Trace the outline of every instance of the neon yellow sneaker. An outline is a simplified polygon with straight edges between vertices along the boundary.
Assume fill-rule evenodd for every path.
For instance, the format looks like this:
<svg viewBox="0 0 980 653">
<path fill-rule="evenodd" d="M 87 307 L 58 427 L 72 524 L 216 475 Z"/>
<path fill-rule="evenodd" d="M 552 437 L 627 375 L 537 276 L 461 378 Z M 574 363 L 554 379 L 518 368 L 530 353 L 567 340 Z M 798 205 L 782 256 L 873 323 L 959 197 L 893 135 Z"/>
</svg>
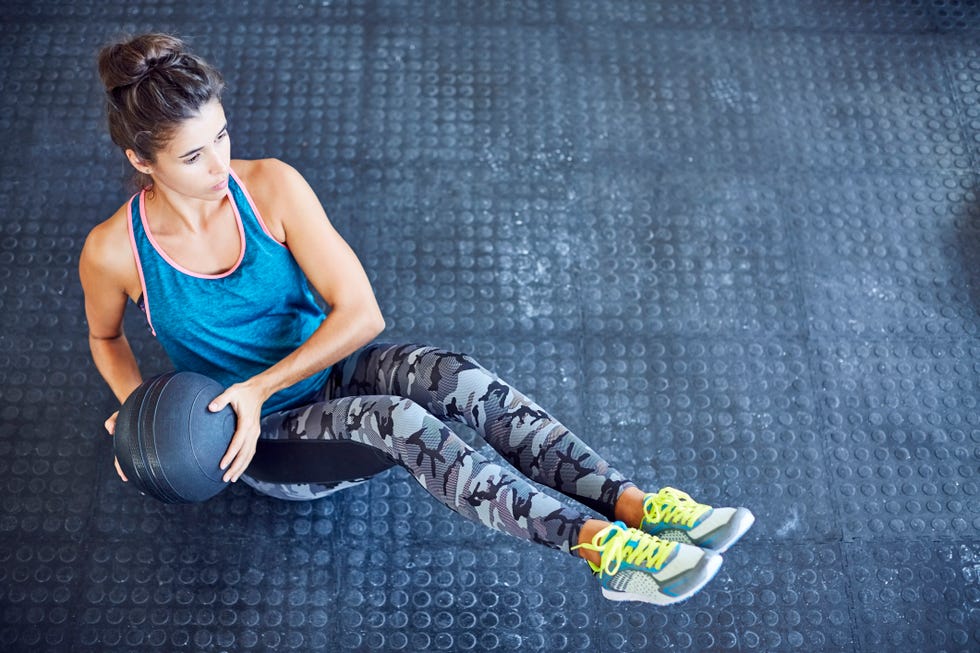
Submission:
<svg viewBox="0 0 980 653">
<path fill-rule="evenodd" d="M 746 508 L 716 508 L 695 502 L 687 493 L 666 486 L 656 493 L 647 494 L 644 499 L 644 517 L 639 528 L 644 532 L 666 540 L 693 545 L 721 553 L 725 551 L 746 533 L 755 521 L 753 514 Z"/>
<path fill-rule="evenodd" d="M 623 522 L 615 522 L 596 534 L 591 543 L 585 543 L 573 547 L 599 552 L 601 564 L 587 563 L 600 580 L 603 595 L 608 599 L 618 601 L 639 601 L 661 605 L 677 603 L 693 595 L 715 576 L 722 564 L 722 556 L 693 546 L 667 541 L 648 535 L 637 529 L 627 528 Z"/>
</svg>

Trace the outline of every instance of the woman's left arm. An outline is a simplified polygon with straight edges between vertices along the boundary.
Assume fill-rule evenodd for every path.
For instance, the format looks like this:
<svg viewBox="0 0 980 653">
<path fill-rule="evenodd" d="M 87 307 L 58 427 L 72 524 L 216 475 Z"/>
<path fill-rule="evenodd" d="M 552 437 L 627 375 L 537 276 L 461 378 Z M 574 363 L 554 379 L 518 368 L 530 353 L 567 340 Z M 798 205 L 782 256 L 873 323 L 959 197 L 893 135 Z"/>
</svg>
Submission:
<svg viewBox="0 0 980 653">
<path fill-rule="evenodd" d="M 211 403 L 210 408 L 215 412 L 231 404 L 237 416 L 236 432 L 220 465 L 225 471 L 224 480 L 237 481 L 254 455 L 259 435 L 262 405 L 271 395 L 341 360 L 366 344 L 383 331 L 385 323 L 367 276 L 355 253 L 331 225 L 315 193 L 303 177 L 289 165 L 270 158 L 254 165 L 263 166 L 260 184 L 249 184 L 254 193 L 265 187 L 276 193 L 276 225 L 284 241 L 311 284 L 332 309 L 326 319 L 303 344 L 285 358 L 256 376 L 228 388 Z"/>
</svg>

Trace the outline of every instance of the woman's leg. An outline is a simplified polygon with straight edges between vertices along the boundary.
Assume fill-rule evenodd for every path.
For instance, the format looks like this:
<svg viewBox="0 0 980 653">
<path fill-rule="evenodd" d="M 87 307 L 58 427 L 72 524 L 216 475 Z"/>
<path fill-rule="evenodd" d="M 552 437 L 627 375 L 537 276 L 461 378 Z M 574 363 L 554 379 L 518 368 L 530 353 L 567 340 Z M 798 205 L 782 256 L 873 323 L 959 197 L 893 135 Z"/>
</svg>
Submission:
<svg viewBox="0 0 980 653">
<path fill-rule="evenodd" d="M 513 475 L 476 452 L 418 402 L 402 396 L 363 393 L 352 396 L 328 399 L 305 407 L 273 414 L 263 419 L 263 439 L 301 440 L 324 444 L 323 455 L 335 454 L 338 441 L 356 442 L 383 453 L 407 470 L 431 494 L 454 512 L 498 530 L 588 559 L 599 580 L 604 595 L 613 600 L 635 600 L 664 605 L 683 600 L 697 591 L 717 573 L 722 558 L 695 546 L 666 541 L 625 525 L 594 520 L 542 493 L 520 476 Z M 599 461 L 592 471 L 572 479 L 571 483 L 596 474 L 602 460 L 578 441 L 559 447 L 551 441 L 570 437 L 566 429 L 555 438 L 539 438 L 539 432 L 553 433 L 554 425 L 545 425 L 545 429 L 532 429 L 526 447 L 534 450 L 534 461 L 548 460 L 550 448 L 570 456 L 586 449 L 586 456 L 573 458 L 580 464 L 591 456 Z M 482 411 L 468 400 L 466 410 L 474 420 L 460 420 L 485 429 L 496 422 L 510 422 L 504 436 L 525 422 L 512 411 L 537 410 L 533 404 L 500 400 L 501 411 L 485 407 Z M 346 365 L 341 364 L 326 387 L 327 396 L 342 389 Z M 425 376 L 436 389 L 444 383 L 440 356 Z M 598 487 L 618 482 L 620 499 L 638 491 L 630 483 L 606 478 Z M 484 394 L 507 398 L 511 391 L 494 378 Z M 459 394 L 450 391 L 444 415 L 455 409 L 460 415 Z M 409 373 L 396 365 L 393 379 L 403 372 L 412 380 L 421 378 L 417 369 Z M 459 373 L 447 381 L 454 389 L 461 386 Z M 481 369 L 465 357 L 458 357 L 469 369 Z M 542 411 L 531 423 L 551 420 Z M 552 477 L 566 482 L 560 469 Z M 547 463 L 538 462 L 537 467 L 545 468 Z"/>
<path fill-rule="evenodd" d="M 553 488 L 600 513 L 610 520 L 627 518 L 627 514 L 641 510 L 643 493 L 546 411 L 468 356 L 432 347 L 375 343 L 368 346 L 336 365 L 327 383 L 326 397 L 373 394 L 394 395 L 412 399 L 441 420 L 451 420 L 464 423 L 478 431 L 489 444 L 528 478 Z"/>
<path fill-rule="evenodd" d="M 510 473 L 467 445 L 456 434 L 419 404 L 407 398 L 387 395 L 362 395 L 325 400 L 302 408 L 274 413 L 265 417 L 262 423 L 262 438 L 323 441 L 323 455 L 331 455 L 333 441 L 347 440 L 367 445 L 380 451 L 408 470 L 427 491 L 453 511 L 498 530 L 563 551 L 571 553 L 571 547 L 580 543 L 580 534 L 589 517 L 540 492 L 524 479 Z"/>
</svg>

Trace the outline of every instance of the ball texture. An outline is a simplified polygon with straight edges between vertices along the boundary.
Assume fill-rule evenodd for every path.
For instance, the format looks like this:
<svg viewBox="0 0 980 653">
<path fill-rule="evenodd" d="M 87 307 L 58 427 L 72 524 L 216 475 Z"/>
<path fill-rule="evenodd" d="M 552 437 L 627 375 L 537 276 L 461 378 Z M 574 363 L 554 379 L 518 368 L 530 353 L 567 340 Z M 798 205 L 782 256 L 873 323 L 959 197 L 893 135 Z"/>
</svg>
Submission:
<svg viewBox="0 0 980 653">
<path fill-rule="evenodd" d="M 146 380 L 128 397 L 119 411 L 114 436 L 114 449 L 121 468 L 131 483 L 144 493 L 166 503 L 187 503 L 204 501 L 214 496 L 228 485 L 222 478 L 219 462 L 227 450 L 235 431 L 236 421 L 234 412 L 229 405 L 215 414 L 208 410 L 208 404 L 225 390 L 219 383 L 203 375 L 191 372 L 171 372 Z"/>
</svg>

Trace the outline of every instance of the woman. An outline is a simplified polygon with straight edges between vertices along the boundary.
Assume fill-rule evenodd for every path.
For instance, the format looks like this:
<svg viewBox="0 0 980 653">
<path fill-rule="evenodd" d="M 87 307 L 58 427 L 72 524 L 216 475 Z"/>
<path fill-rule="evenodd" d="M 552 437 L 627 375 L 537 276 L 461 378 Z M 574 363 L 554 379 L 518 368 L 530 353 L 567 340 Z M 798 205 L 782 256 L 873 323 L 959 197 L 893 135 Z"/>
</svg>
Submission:
<svg viewBox="0 0 980 653">
<path fill-rule="evenodd" d="M 754 519 L 746 508 L 710 508 L 669 487 L 652 494 L 639 489 L 542 409 L 467 356 L 430 347 L 370 343 L 385 325 L 366 275 L 354 253 L 331 226 L 312 189 L 297 171 L 279 160 L 232 160 L 221 94 L 224 85 L 219 73 L 170 35 L 147 34 L 102 48 L 98 67 L 106 89 L 109 132 L 137 172 L 141 191 L 89 234 L 79 261 L 91 350 L 97 368 L 121 402 L 143 381 L 122 327 L 127 300 L 137 304 L 177 369 L 210 375 L 226 388 L 209 406 L 216 411 L 231 405 L 237 416 L 237 430 L 220 464 L 228 481 L 242 479 L 261 492 L 284 498 L 316 498 L 345 484 L 275 485 L 250 479 L 247 471 L 259 440 L 313 440 L 329 456 L 331 442 L 350 441 L 373 447 L 407 469 L 423 487 L 450 509 L 493 528 L 586 558 L 609 599 L 669 604 L 688 598 L 714 576 L 721 564 L 720 554 L 745 533 Z M 509 473 L 461 441 L 443 422 L 454 420 L 470 425 L 527 478 Z M 603 516 L 597 519 L 539 492 L 527 479 L 547 484 Z M 326 317 L 313 298 L 311 285 L 332 309 Z M 114 429 L 116 413 L 105 422 L 110 434 Z"/>
</svg>

